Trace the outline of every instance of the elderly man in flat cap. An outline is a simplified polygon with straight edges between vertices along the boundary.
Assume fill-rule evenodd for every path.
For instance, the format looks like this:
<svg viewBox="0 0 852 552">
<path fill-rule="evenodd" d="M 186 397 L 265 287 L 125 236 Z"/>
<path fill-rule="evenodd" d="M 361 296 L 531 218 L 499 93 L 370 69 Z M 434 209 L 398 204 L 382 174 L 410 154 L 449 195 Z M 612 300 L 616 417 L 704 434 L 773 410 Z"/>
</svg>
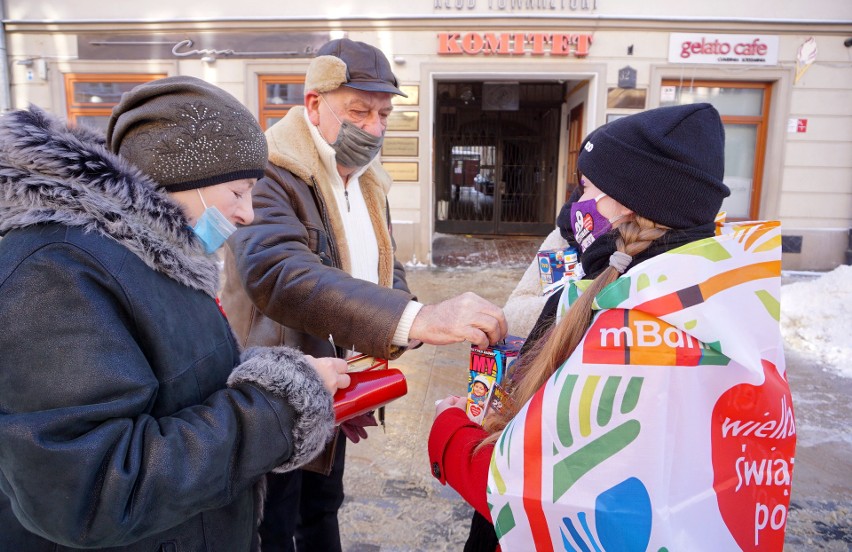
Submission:
<svg viewBox="0 0 852 552">
<path fill-rule="evenodd" d="M 402 265 L 395 259 L 387 196 L 392 181 L 378 160 L 394 94 L 404 96 L 384 54 L 373 46 L 343 38 L 323 45 L 306 73 L 304 107 L 295 108 L 266 132 L 270 162 L 254 193 L 255 223 L 239 230 L 229 241 L 230 253 L 226 255 L 226 287 L 221 300 L 243 345 L 292 345 L 315 357 L 346 356 L 355 351 L 387 359 L 397 358 L 408 347 L 420 342 L 439 345 L 466 341 L 483 346 L 505 337 L 507 328 L 502 309 L 469 292 L 435 305 L 421 305 L 408 290 Z M 294 473 L 268 476 L 269 489 L 261 533 L 265 551 L 299 549 L 332 552 L 341 548 L 336 514 L 343 500 L 344 437 L 339 435 L 314 463 Z M 342 431 L 353 443 L 366 436 L 365 425 L 376 425 L 372 414 L 343 424 Z"/>
</svg>

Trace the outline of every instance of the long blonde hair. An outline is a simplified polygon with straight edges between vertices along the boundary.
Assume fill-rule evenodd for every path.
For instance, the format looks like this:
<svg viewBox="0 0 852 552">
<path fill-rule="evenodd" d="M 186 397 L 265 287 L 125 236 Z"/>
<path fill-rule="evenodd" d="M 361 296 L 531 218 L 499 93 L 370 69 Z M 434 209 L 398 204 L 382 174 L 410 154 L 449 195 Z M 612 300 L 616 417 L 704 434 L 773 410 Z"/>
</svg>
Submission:
<svg viewBox="0 0 852 552">
<path fill-rule="evenodd" d="M 609 266 L 599 274 L 574 303 L 557 325 L 552 328 L 519 360 L 519 365 L 512 369 L 515 375 L 509 386 L 510 400 L 500 412 L 493 412 L 486 417 L 482 426 L 491 434 L 476 449 L 495 442 L 505 427 L 524 405 L 574 351 L 591 324 L 593 316 L 592 306 L 593 300 L 602 289 L 617 279 L 620 274 L 614 267 Z M 663 236 L 670 229 L 639 216 L 635 216 L 618 225 L 619 234 L 616 240 L 616 249 L 633 257 L 644 251 L 656 240 Z"/>
</svg>

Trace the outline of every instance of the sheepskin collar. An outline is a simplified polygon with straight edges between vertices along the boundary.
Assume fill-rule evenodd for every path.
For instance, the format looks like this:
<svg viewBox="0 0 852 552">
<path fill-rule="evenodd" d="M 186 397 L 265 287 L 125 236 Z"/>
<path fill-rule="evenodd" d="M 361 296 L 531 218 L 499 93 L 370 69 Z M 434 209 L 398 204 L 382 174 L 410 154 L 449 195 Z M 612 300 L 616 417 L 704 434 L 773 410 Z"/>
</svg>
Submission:
<svg viewBox="0 0 852 552">
<path fill-rule="evenodd" d="M 204 254 L 181 209 L 167 194 L 156 189 L 154 182 L 129 163 L 106 149 L 103 135 L 81 127 L 70 127 L 33 105 L 29 110 L 15 111 L 0 117 L 0 236 L 11 230 L 46 223 L 57 223 L 97 232 L 123 245 L 152 269 L 188 286 L 215 297 L 218 286 L 218 269 L 214 259 Z"/>
<path fill-rule="evenodd" d="M 305 108 L 300 105 L 291 109 L 285 117 L 266 131 L 267 142 L 269 147 L 269 160 L 276 165 L 285 168 L 307 183 L 311 183 L 311 176 L 327 174 L 322 163 L 304 119 Z M 377 185 L 385 195 L 389 192 L 392 182 L 390 175 L 383 169 L 377 156 L 370 164 L 369 168 L 358 178 L 362 185 Z"/>
<path fill-rule="evenodd" d="M 305 108 L 300 106 L 291 109 L 285 117 L 266 131 L 270 162 L 287 170 L 309 186 L 314 186 L 321 196 L 328 199 L 333 197 L 332 185 L 333 177 L 321 160 L 304 114 Z M 394 251 L 387 214 L 387 194 L 392 183 L 391 176 L 382 168 L 378 155 L 358 178 L 362 195 L 366 204 L 377 242 L 379 255 L 379 286 L 393 287 Z M 348 243 L 342 220 L 337 209 L 329 209 L 327 215 L 330 228 L 340 259 L 340 268 L 351 275 L 351 262 Z"/>
</svg>

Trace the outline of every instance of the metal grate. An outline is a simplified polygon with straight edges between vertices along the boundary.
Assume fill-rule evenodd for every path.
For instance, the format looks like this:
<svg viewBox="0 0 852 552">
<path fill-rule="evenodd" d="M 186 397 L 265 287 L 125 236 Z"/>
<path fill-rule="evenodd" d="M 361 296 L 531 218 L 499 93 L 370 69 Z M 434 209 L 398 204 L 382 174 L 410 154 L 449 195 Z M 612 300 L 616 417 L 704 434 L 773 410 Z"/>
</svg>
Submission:
<svg viewBox="0 0 852 552">
<path fill-rule="evenodd" d="M 483 109 L 483 82 L 464 83 L 453 82 L 437 84 L 438 102 L 436 132 L 436 230 L 442 232 L 502 235 L 523 234 L 546 234 L 553 228 L 560 110 L 562 99 L 562 86 L 555 83 L 516 83 L 518 102 L 515 110 L 513 98 L 503 104 L 512 108 L 499 110 L 491 108 L 502 100 L 494 97 L 492 89 L 487 109 Z M 499 91 L 510 96 L 515 93 L 504 88 Z"/>
</svg>

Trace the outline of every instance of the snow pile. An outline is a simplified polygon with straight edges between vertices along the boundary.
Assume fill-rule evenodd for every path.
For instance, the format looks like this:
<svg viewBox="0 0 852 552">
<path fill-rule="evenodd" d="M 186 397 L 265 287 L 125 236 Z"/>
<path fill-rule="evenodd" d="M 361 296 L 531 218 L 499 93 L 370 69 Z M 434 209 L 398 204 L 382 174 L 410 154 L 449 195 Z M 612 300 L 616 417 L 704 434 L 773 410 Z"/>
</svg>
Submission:
<svg viewBox="0 0 852 552">
<path fill-rule="evenodd" d="M 852 377 L 852 266 L 842 265 L 814 280 L 799 282 L 782 286 L 781 291 L 781 329 L 787 347 L 805 353 L 827 367 L 845 377 Z"/>
</svg>

